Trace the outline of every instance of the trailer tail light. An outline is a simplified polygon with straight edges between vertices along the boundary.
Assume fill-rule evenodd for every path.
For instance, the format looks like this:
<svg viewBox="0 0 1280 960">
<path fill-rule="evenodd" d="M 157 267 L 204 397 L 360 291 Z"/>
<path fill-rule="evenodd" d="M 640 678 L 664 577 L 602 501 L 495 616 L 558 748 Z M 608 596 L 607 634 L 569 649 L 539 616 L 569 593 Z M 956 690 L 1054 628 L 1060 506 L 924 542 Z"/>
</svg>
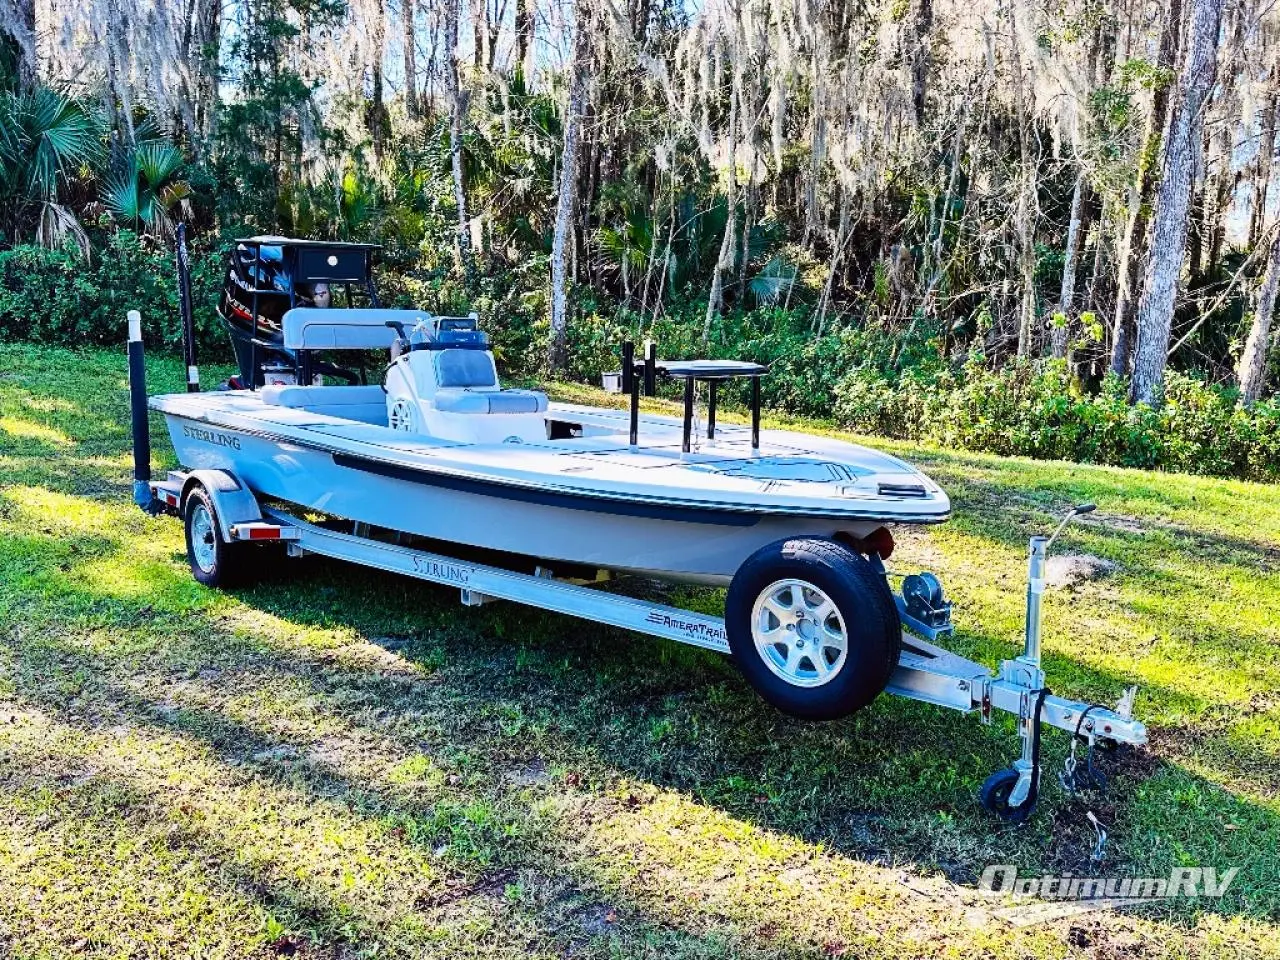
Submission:
<svg viewBox="0 0 1280 960">
<path fill-rule="evenodd" d="M 265 541 L 296 540 L 299 536 L 299 531 L 294 527 L 259 521 L 236 524 L 231 527 L 231 536 L 233 540 L 258 542 Z"/>
</svg>

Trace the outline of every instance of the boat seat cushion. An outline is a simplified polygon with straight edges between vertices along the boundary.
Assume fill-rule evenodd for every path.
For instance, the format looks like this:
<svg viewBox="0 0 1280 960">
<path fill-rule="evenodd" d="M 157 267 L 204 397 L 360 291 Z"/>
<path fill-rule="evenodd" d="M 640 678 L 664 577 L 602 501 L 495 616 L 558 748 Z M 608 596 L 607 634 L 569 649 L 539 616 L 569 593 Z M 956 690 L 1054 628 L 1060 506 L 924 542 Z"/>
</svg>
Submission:
<svg viewBox="0 0 1280 960">
<path fill-rule="evenodd" d="M 475 390 L 464 388 L 443 388 L 436 391 L 435 402 L 436 408 L 442 412 L 485 414 L 528 414 L 546 412 L 548 403 L 546 395 L 536 391 L 516 389 L 498 390 Z"/>
<path fill-rule="evenodd" d="M 276 385 L 263 387 L 259 392 L 264 404 L 302 410 L 322 415 L 386 425 L 386 401 L 384 389 L 378 385 Z"/>
<path fill-rule="evenodd" d="M 486 350 L 463 349 L 447 349 L 434 352 L 436 383 L 438 388 L 481 388 L 498 389 L 498 378 L 492 354 Z"/>
</svg>

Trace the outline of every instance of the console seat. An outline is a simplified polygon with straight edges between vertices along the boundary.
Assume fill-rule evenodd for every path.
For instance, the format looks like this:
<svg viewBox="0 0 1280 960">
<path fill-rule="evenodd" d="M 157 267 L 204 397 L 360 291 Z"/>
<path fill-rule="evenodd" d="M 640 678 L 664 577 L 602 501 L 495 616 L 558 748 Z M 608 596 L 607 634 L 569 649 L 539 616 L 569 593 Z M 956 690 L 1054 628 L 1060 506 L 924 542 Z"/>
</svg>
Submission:
<svg viewBox="0 0 1280 960">
<path fill-rule="evenodd" d="M 432 400 L 436 409 L 443 412 L 473 414 L 533 414 L 546 412 L 548 401 L 544 393 L 530 390 L 500 388 L 493 355 L 487 350 L 463 349 L 445 349 L 433 352 L 434 371 L 436 387 Z"/>
<path fill-rule="evenodd" d="M 437 390 L 435 397 L 435 407 L 442 412 L 480 414 L 512 414 L 541 413 L 547 411 L 548 403 L 546 395 L 535 391 L 518 389 L 492 390 L 476 390 L 468 388 L 445 387 Z"/>
</svg>

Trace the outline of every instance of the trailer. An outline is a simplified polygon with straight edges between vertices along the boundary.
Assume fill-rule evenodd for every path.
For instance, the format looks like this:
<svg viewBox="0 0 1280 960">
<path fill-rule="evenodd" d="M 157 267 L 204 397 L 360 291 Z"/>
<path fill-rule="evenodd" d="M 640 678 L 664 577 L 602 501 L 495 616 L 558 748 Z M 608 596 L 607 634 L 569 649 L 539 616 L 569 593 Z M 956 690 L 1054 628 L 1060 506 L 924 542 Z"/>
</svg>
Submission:
<svg viewBox="0 0 1280 960">
<path fill-rule="evenodd" d="M 724 618 L 598 589 L 608 576 L 567 575 L 543 566 L 526 572 L 438 553 L 396 541 L 396 531 L 309 522 L 276 505 L 263 505 L 234 475 L 222 470 L 171 471 L 164 480 L 147 480 L 151 508 L 184 519 L 190 566 L 198 576 L 216 570 L 224 583 L 243 581 L 254 545 L 275 544 L 289 557 L 322 556 L 457 589 L 463 606 L 477 606 L 495 601 L 512 602 L 730 655 Z M 1092 503 L 1073 507 L 1052 535 L 1029 539 L 1024 647 L 1021 655 L 1003 661 L 996 670 L 947 650 L 941 642 L 952 635 L 951 608 L 936 577 L 927 573 L 909 575 L 894 596 L 904 628 L 902 651 L 886 693 L 977 716 L 986 725 L 1000 712 L 1015 716 L 1022 750 L 1011 766 L 994 772 L 982 786 L 980 803 L 1005 821 L 1024 821 L 1036 807 L 1042 771 L 1040 743 L 1044 724 L 1065 731 L 1092 750 L 1096 745 L 1146 744 L 1146 726 L 1132 715 L 1136 687 L 1130 687 L 1114 708 L 1062 698 L 1049 692 L 1041 660 L 1041 607 L 1045 584 L 1045 562 L 1051 545 L 1070 519 L 1094 510 Z M 1072 787 L 1091 787 L 1092 760 L 1078 768 L 1072 753 Z"/>
</svg>

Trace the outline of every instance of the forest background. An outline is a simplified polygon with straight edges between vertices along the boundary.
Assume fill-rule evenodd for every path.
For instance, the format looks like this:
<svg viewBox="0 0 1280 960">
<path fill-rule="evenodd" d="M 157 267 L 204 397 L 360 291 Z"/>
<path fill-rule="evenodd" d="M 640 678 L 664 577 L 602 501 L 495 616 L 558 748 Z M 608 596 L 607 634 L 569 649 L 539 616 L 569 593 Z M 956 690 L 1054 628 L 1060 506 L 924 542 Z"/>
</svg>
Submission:
<svg viewBox="0 0 1280 960">
<path fill-rule="evenodd" d="M 0 0 L 0 338 L 69 344 L 120 344 L 125 310 L 142 309 L 153 346 L 176 347 L 178 330 L 172 234 L 184 222 L 193 238 L 197 322 L 205 358 L 230 353 L 213 308 L 233 238 L 261 233 L 380 242 L 380 293 L 388 304 L 480 313 L 509 376 L 590 379 L 615 366 L 620 340 L 653 338 L 664 356 L 716 355 L 771 362 L 765 397 L 776 409 L 871 433 L 989 451 L 1275 480 L 1280 477 L 1280 358 L 1273 321 L 1280 282 L 1280 189 L 1275 188 L 1280 12 L 1273 0 L 710 0 L 85 0 Z"/>
</svg>

